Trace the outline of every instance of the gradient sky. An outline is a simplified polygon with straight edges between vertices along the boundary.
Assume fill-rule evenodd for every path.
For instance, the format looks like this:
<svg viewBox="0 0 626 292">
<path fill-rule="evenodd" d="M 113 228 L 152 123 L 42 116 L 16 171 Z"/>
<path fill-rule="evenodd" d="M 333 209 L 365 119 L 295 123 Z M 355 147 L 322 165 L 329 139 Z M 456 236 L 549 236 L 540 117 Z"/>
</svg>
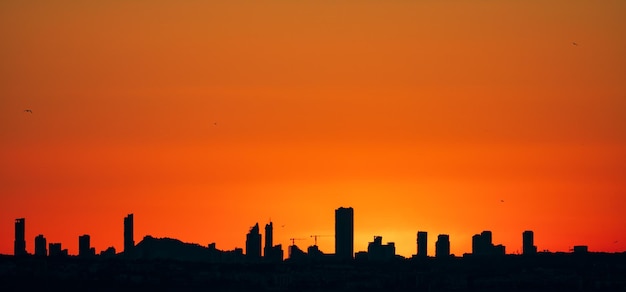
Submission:
<svg viewBox="0 0 626 292">
<path fill-rule="evenodd" d="M 406 256 L 416 253 L 416 231 L 429 231 L 429 254 L 433 255 L 436 234 L 450 234 L 452 253 L 471 252 L 471 235 L 491 229 L 495 243 L 507 245 L 507 253 L 521 252 L 521 232 L 533 229 L 538 250 L 569 251 L 573 245 L 587 244 L 591 251 L 626 251 L 626 59 L 626 1 L 545 0 L 405 1 L 11 1 L 0 1 L 0 254 L 13 254 L 14 218 L 26 218 L 27 251 L 33 252 L 35 235 L 44 234 L 50 242 L 60 242 L 76 255 L 79 235 L 88 233 L 97 252 L 114 245 L 120 252 L 123 245 L 123 217 L 134 212 L 136 243 L 147 234 L 202 244 L 216 242 L 219 250 L 245 246 L 245 233 L 256 223 L 275 222 L 275 242 L 288 246 L 290 237 L 307 238 L 296 243 L 303 248 L 314 243 L 309 235 L 334 235 L 334 210 L 342 205 L 355 208 L 355 251 L 364 250 L 375 234 L 396 243 L 397 253 Z M 317 241 L 323 252 L 334 253 L 334 238 L 321 236 Z"/>
</svg>

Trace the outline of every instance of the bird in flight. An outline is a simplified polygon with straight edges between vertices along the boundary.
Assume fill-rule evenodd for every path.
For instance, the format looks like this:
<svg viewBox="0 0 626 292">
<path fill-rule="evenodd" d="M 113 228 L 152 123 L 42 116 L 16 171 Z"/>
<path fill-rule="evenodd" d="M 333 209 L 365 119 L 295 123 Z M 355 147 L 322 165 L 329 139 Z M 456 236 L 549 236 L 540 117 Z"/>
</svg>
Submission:
<svg viewBox="0 0 626 292">
<path fill-rule="evenodd" d="M 27 112 L 32 114 L 32 110 L 30 109 L 25 109 L 24 112 Z"/>
<path fill-rule="evenodd" d="M 505 202 L 503 201 L 505 200 L 500 200 L 501 203 Z"/>
<path fill-rule="evenodd" d="M 577 46 L 578 46 L 578 43 L 576 42 L 572 42 L 572 45 Z"/>
</svg>

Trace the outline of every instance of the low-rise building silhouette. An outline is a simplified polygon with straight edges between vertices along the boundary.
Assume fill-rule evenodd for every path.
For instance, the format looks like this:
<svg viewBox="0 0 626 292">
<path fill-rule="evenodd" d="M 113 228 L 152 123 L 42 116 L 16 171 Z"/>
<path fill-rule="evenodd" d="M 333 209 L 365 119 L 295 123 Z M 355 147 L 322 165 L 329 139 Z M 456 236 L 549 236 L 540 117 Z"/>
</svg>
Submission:
<svg viewBox="0 0 626 292">
<path fill-rule="evenodd" d="M 289 260 L 292 261 L 302 261 L 307 260 L 308 256 L 308 255 L 297 246 L 294 244 L 293 244 L 289 246 Z"/>
<path fill-rule="evenodd" d="M 111 246 L 112 247 L 109 247 L 105 250 L 101 251 L 99 255 L 103 257 L 114 257 L 116 255 L 116 251 L 115 247 Z"/>
<path fill-rule="evenodd" d="M 37 256 L 47 256 L 47 245 L 46 238 L 44 237 L 45 236 L 41 234 L 35 237 L 35 253 L 33 253 Z"/>
<path fill-rule="evenodd" d="M 492 231 L 484 231 L 480 234 L 477 234 L 472 237 L 472 255 L 477 256 L 484 256 L 505 255 L 505 247 L 502 245 L 494 245 L 492 242 Z"/>
<path fill-rule="evenodd" d="M 371 261 L 388 261 L 394 259 L 395 255 L 395 243 L 389 242 L 385 245 L 382 244 L 382 236 L 375 236 L 373 241 L 368 244 L 367 258 Z"/>
<path fill-rule="evenodd" d="M 574 246 L 573 249 L 574 254 L 584 254 L 588 253 L 588 246 L 584 245 L 576 245 L 578 246 Z"/>
<path fill-rule="evenodd" d="M 68 250 L 66 249 L 62 249 L 62 244 L 60 243 L 49 243 L 49 256 L 51 257 L 55 257 L 68 256 Z"/>
</svg>

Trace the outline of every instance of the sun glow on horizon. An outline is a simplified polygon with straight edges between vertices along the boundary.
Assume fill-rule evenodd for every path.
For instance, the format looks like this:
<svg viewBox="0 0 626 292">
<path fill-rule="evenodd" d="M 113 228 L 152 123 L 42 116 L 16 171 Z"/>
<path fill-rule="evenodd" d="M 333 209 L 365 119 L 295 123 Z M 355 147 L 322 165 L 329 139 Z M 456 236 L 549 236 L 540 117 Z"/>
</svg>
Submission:
<svg viewBox="0 0 626 292">
<path fill-rule="evenodd" d="M 290 238 L 307 238 L 298 243 L 305 249 L 317 234 L 334 234 L 334 210 L 342 205 L 355 208 L 355 251 L 365 250 L 375 234 L 395 243 L 397 253 L 408 258 L 416 252 L 416 232 L 428 231 L 430 255 L 438 234 L 450 234 L 451 252 L 458 256 L 471 251 L 471 235 L 491 229 L 494 243 L 506 245 L 508 254 L 521 250 L 521 232 L 533 229 L 538 250 L 569 251 L 573 245 L 587 244 L 591 251 L 621 252 L 626 250 L 626 228 L 621 214 L 626 204 L 626 76 L 625 1 L 550 0 L 533 3 L 514 1 L 341 1 L 336 3 L 269 1 L 261 3 L 159 1 L 151 3 L 53 1 L 30 3 L 10 0 L 0 3 L 0 143 L 0 254 L 13 254 L 14 219 L 25 217 L 27 250 L 32 252 L 35 235 L 42 234 L 76 254 L 79 235 L 88 234 L 98 253 L 110 246 L 122 249 L 122 217 L 134 212 L 136 242 L 146 235 L 174 238 L 226 250 L 245 246 L 245 235 L 254 223 L 275 222 L 275 243 L 290 246 Z M 317 242 L 324 253 L 334 253 L 334 237 L 320 237 Z"/>
</svg>

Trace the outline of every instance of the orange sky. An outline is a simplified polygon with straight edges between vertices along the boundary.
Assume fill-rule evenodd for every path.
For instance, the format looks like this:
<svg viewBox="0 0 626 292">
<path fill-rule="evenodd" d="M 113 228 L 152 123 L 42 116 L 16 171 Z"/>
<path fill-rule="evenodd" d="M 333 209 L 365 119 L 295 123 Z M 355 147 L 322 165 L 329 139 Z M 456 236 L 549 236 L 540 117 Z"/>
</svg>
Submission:
<svg viewBox="0 0 626 292">
<path fill-rule="evenodd" d="M 626 240 L 626 84 L 626 1 L 555 1 L 399 1 L 98 1 L 0 1 L 0 254 L 13 254 L 13 219 L 26 217 L 27 251 L 33 252 L 35 235 L 44 234 L 50 242 L 60 242 L 76 255 L 79 235 L 89 233 L 98 252 L 111 245 L 122 250 L 124 215 L 135 213 L 135 242 L 147 234 L 203 244 L 215 242 L 220 250 L 244 246 L 246 232 L 253 224 L 274 220 L 276 242 L 287 246 L 291 237 L 307 238 L 313 234 L 334 235 L 334 209 L 344 205 L 355 207 L 355 251 L 364 250 L 375 234 L 395 243 L 399 255 L 414 255 L 417 230 L 429 231 L 429 254 L 433 254 L 436 234 L 450 234 L 452 252 L 458 255 L 471 251 L 471 235 L 492 229 L 494 242 L 506 245 L 509 253 L 521 251 L 521 232 L 532 229 L 539 250 L 568 251 L 574 245 L 587 244 L 592 251 L 626 251 Z M 334 253 L 333 237 L 318 238 L 323 252 Z M 302 248 L 314 243 L 309 239 L 298 243 Z"/>
</svg>

